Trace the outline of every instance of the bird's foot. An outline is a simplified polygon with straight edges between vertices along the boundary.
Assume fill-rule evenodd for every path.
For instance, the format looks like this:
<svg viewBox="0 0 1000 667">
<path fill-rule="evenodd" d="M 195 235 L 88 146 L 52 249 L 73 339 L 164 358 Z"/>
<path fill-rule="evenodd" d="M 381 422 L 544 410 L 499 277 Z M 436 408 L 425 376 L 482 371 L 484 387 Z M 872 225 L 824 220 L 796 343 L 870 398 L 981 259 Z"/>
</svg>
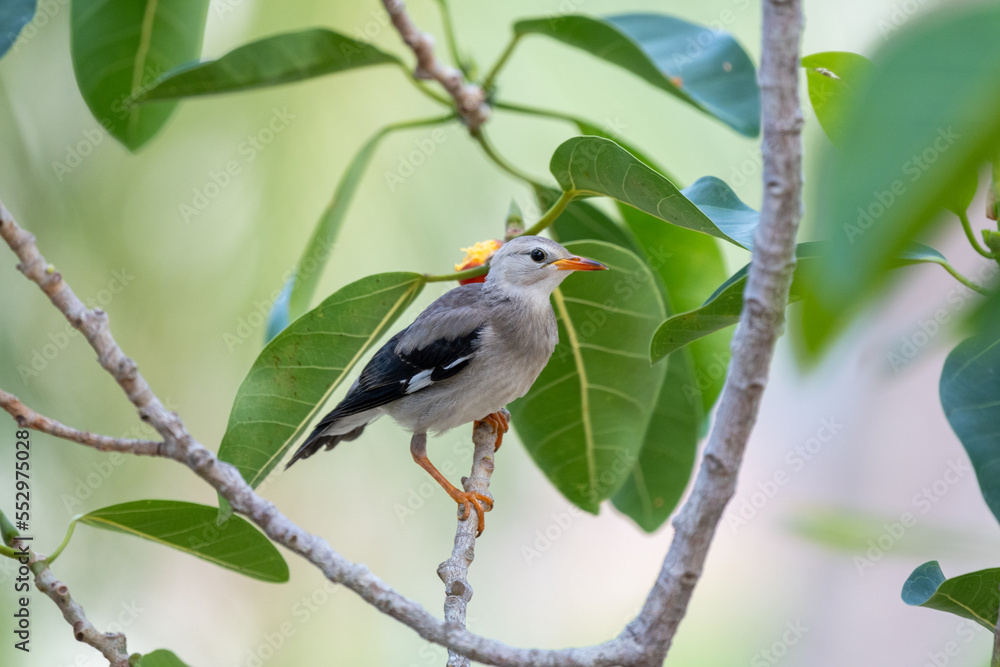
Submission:
<svg viewBox="0 0 1000 667">
<path fill-rule="evenodd" d="M 461 511 L 459 516 L 459 520 L 464 521 L 470 517 L 472 509 L 474 508 L 478 518 L 477 529 L 477 537 L 481 536 L 485 527 L 484 513 L 492 510 L 494 502 L 492 498 L 486 495 L 475 492 L 463 492 L 455 489 L 454 493 L 448 493 L 461 507 Z"/>
<path fill-rule="evenodd" d="M 505 408 L 499 411 L 488 415 L 481 420 L 476 420 L 475 426 L 484 423 L 492 425 L 494 432 L 497 436 L 495 446 L 495 451 L 499 449 L 502 443 L 503 435 L 509 430 L 510 414 Z"/>
</svg>

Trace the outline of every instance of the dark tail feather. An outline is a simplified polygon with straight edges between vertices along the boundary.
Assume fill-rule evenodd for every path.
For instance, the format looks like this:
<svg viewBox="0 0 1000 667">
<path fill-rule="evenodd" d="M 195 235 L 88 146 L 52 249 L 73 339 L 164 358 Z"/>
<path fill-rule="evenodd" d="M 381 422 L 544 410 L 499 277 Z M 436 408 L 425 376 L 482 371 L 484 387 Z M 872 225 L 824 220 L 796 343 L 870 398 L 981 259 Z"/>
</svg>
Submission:
<svg viewBox="0 0 1000 667">
<path fill-rule="evenodd" d="M 317 452 L 322 448 L 329 450 L 336 446 L 340 441 L 352 441 L 359 437 L 365 429 L 366 424 L 360 426 L 346 433 L 335 435 L 322 435 L 321 432 L 325 427 L 321 423 L 298 449 L 285 468 L 286 470 L 298 460 L 308 458 Z"/>
</svg>

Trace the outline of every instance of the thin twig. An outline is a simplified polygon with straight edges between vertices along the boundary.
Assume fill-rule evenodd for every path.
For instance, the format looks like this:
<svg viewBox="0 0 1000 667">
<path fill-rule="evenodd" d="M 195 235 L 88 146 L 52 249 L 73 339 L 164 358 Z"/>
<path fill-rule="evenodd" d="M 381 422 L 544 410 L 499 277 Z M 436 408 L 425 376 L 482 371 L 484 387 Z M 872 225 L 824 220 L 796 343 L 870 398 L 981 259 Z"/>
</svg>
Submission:
<svg viewBox="0 0 1000 667">
<path fill-rule="evenodd" d="M 418 79 L 432 79 L 440 83 L 454 100 L 456 108 L 471 132 L 475 132 L 490 117 L 490 111 L 483 88 L 478 85 L 466 82 L 461 72 L 454 67 L 446 66 L 438 60 L 434 52 L 434 40 L 430 35 L 420 30 L 411 19 L 402 0 L 383 0 L 383 4 L 389 14 L 393 24 L 403 40 L 415 54 L 417 61 L 414 76 Z"/>
<path fill-rule="evenodd" d="M 450 558 L 439 565 L 437 572 L 445 586 L 446 599 L 444 605 L 445 623 L 465 628 L 467 606 L 473 594 L 473 590 L 468 581 L 468 571 L 474 558 L 477 524 L 477 517 L 473 511 L 465 520 L 458 521 L 453 550 Z M 494 431 L 492 425 L 480 421 L 473 430 L 474 455 L 470 476 L 462 479 L 466 491 L 488 495 L 490 479 L 494 469 L 494 457 L 496 440 L 503 435 Z M 470 667 L 469 658 L 449 649 L 448 667 Z"/>
<path fill-rule="evenodd" d="M 762 93 L 762 112 L 764 156 L 764 194 L 760 225 L 756 231 L 754 247 L 739 326 L 732 342 L 733 355 L 711 435 L 690 497 L 674 520 L 675 534 L 655 585 L 638 617 L 626 629 L 648 651 L 639 666 L 661 666 L 703 569 L 708 550 L 725 507 L 733 496 L 745 446 L 756 420 L 776 342 L 783 322 L 795 260 L 795 237 L 802 212 L 801 135 L 802 119 L 798 91 L 799 48 L 802 25 L 800 0 L 765 0 L 763 7 L 763 47 L 759 77 Z"/>
<path fill-rule="evenodd" d="M 62 613 L 64 618 L 71 626 L 76 639 L 91 646 L 100 652 L 108 661 L 111 667 L 129 667 L 129 656 L 126 645 L 126 637 L 121 633 L 103 633 L 97 630 L 87 618 L 83 608 L 70 595 L 68 587 L 54 576 L 46 561 L 38 558 L 29 548 L 27 542 L 16 537 L 12 542 L 13 548 L 25 557 L 33 574 L 36 587 L 53 601 Z"/>
<path fill-rule="evenodd" d="M 100 451 L 114 451 L 149 456 L 158 456 L 162 442 L 118 438 L 77 430 L 31 410 L 12 394 L 0 389 L 0 407 L 13 416 L 19 426 L 32 429 L 95 448 Z"/>
<path fill-rule="evenodd" d="M 271 539 L 303 557 L 318 568 L 329 580 L 349 588 L 371 605 L 417 632 L 424 639 L 444 646 L 479 662 L 506 667 L 609 667 L 633 662 L 640 654 L 640 647 L 629 637 L 617 637 L 601 644 L 586 647 L 551 650 L 515 648 L 474 634 L 436 618 L 416 602 L 405 597 L 374 575 L 365 565 L 351 562 L 336 551 L 325 540 L 307 532 L 285 517 L 273 504 L 257 495 L 232 465 L 223 462 L 190 435 L 179 416 L 166 410 L 137 369 L 136 363 L 126 356 L 110 333 L 107 316 L 100 310 L 88 311 L 57 272 L 48 269 L 48 264 L 38 251 L 33 235 L 20 228 L 5 207 L 0 202 L 0 235 L 20 258 L 19 270 L 42 289 L 72 325 L 80 331 L 98 354 L 98 361 L 121 386 L 143 420 L 147 422 L 164 438 L 159 455 L 182 462 L 229 501 L 234 510 L 251 520 Z"/>
</svg>

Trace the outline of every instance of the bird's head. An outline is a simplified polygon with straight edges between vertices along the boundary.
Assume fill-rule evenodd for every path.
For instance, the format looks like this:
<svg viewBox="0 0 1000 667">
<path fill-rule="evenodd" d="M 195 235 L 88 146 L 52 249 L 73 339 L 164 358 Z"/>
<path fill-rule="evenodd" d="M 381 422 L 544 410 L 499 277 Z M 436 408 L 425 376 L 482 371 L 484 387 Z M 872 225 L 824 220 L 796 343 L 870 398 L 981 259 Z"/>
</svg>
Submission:
<svg viewBox="0 0 1000 667">
<path fill-rule="evenodd" d="M 530 294 L 546 298 L 572 271 L 583 270 L 589 271 L 608 269 L 605 265 L 593 260 L 574 255 L 560 244 L 547 238 L 536 236 L 519 236 L 505 243 L 491 258 L 486 284 L 490 289 Z"/>
</svg>

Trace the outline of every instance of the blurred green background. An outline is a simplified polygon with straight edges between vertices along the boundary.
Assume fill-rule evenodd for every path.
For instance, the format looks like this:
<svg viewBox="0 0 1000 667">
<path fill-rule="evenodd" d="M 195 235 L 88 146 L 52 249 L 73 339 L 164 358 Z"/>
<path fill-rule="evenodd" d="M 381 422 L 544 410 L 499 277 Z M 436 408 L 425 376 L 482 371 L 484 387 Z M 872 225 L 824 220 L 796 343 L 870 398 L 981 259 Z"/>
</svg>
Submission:
<svg viewBox="0 0 1000 667">
<path fill-rule="evenodd" d="M 69 54 L 67 1 L 43 0 L 35 24 L 0 64 L 0 198 L 82 299 L 108 310 L 116 338 L 157 392 L 200 441 L 215 449 L 224 431 L 234 393 L 261 346 L 264 316 L 354 151 L 385 123 L 439 113 L 395 68 L 371 68 L 274 89 L 184 102 L 162 134 L 133 156 L 101 131 L 76 90 Z M 955 665 L 985 665 L 990 639 L 965 621 L 902 605 L 898 590 L 915 564 L 940 556 L 946 575 L 995 565 L 1000 536 L 969 470 L 938 494 L 933 483 L 966 459 L 937 402 L 937 376 L 954 334 L 943 331 L 913 340 L 930 312 L 962 310 L 959 287 L 933 266 L 908 271 L 905 286 L 889 306 L 870 311 L 818 372 L 799 377 L 783 340 L 737 496 L 729 510 L 667 664 L 926 664 L 939 654 Z M 445 654 L 288 554 L 293 579 L 286 585 L 263 584 L 147 542 L 82 527 L 54 568 L 100 630 L 123 626 L 132 652 L 168 647 L 193 666 L 307 664 L 418 666 L 444 664 Z M 515 645 L 555 647 L 598 642 L 613 636 L 641 605 L 673 533 L 669 525 L 649 537 L 607 505 L 596 518 L 573 509 L 535 468 L 513 435 L 508 437 L 491 487 L 497 499 L 471 573 L 470 629 Z M 438 614 L 444 598 L 434 568 L 451 552 L 455 504 L 411 461 L 404 432 L 385 420 L 354 441 L 267 482 L 261 491 L 295 521 Z M 444 272 L 462 257 L 459 248 L 498 235 L 511 197 L 529 211 L 530 192 L 486 160 L 469 137 L 453 124 L 421 166 L 391 189 L 387 180 L 430 129 L 394 134 L 379 147 L 352 205 L 319 291 L 324 295 L 365 274 L 393 270 Z M 552 41 L 528 38 L 519 48 L 500 81 L 504 99 L 576 113 L 626 137 L 688 184 L 704 174 L 720 176 L 751 206 L 760 205 L 758 145 L 629 75 Z M 75 427 L 115 435 L 153 437 L 82 339 L 14 268 L 14 256 L 0 251 L 0 384 L 30 406 Z M 35 433 L 32 452 L 32 533 L 43 554 L 56 546 L 71 515 L 135 498 L 165 498 L 214 503 L 216 494 L 180 466 L 156 459 L 114 458 Z M 453 1 L 460 46 L 486 68 L 505 45 L 514 19 L 556 13 L 664 12 L 731 31 L 759 63 L 759 6 L 749 0 L 485 2 Z M 203 56 L 209 59 L 263 35 L 317 25 L 371 41 L 410 60 L 378 3 L 219 1 L 211 5 Z M 894 27 L 934 8 L 930 1 L 807 2 L 804 53 L 842 49 L 871 54 Z M 35 590 L 31 655 L 0 644 L 0 665 L 102 665 L 96 651 L 76 642 L 54 606 Z M 565 124 L 496 112 L 490 123 L 491 138 L 510 160 L 536 177 L 547 177 L 551 151 L 574 132 Z M 431 458 L 456 483 L 472 458 L 468 429 L 459 429 L 430 443 Z M 0 507 L 12 503 L 13 422 L 0 420 Z M 969 276 L 980 266 L 955 225 L 937 245 Z M 867 550 L 906 511 L 918 521 L 883 554 Z M 420 27 L 442 35 L 436 2 L 411 0 L 409 8 Z M 232 159 L 241 171 L 205 203 L 194 201 Z M 0 609 L 12 608 L 12 563 L 0 561 Z M 258 150 L 248 143 L 277 117 L 286 125 Z M 806 152 L 826 140 L 806 107 Z M 431 285 L 409 316 L 448 288 Z M 908 356 L 904 366 L 890 364 L 891 354 Z M 181 210 L 206 203 L 194 217 Z M 925 487 L 934 500 L 917 501 Z"/>
</svg>

